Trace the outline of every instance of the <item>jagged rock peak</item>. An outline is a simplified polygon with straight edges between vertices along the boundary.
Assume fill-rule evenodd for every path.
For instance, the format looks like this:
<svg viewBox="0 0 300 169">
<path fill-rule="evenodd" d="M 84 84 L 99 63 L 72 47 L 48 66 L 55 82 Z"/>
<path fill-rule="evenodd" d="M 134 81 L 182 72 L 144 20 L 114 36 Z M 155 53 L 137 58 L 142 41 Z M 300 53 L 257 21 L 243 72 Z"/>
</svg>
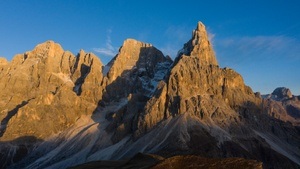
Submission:
<svg viewBox="0 0 300 169">
<path fill-rule="evenodd" d="M 197 27 L 193 32 L 192 35 L 192 39 L 187 42 L 182 49 L 178 52 L 178 55 L 179 57 L 184 54 L 185 55 L 193 57 L 198 57 L 200 60 L 201 65 L 218 65 L 217 58 L 216 60 L 215 54 L 212 47 L 211 43 L 210 43 L 206 29 L 203 23 L 202 22 L 198 22 Z"/>
<path fill-rule="evenodd" d="M 135 45 L 143 47 L 152 47 L 152 44 L 142 42 L 134 39 L 129 38 L 125 40 L 122 46 L 124 47 L 127 46 Z"/>
<path fill-rule="evenodd" d="M 206 31 L 205 25 L 200 21 L 199 21 L 197 25 L 197 26 L 196 30 L 201 31 Z"/>
<path fill-rule="evenodd" d="M 290 90 L 290 89 L 283 87 L 279 87 L 275 89 L 272 93 L 272 95 L 276 97 L 277 99 L 292 98 L 293 96 Z"/>
<path fill-rule="evenodd" d="M 65 52 L 64 51 L 60 44 L 54 42 L 54 41 L 48 40 L 50 41 L 47 41 L 43 43 L 37 45 L 31 52 L 31 53 L 40 57 L 52 57 L 61 55 Z"/>
<path fill-rule="evenodd" d="M 79 54 L 80 55 L 85 55 L 87 53 L 82 49 L 80 49 Z"/>
<path fill-rule="evenodd" d="M 95 54 L 91 52 L 87 53 L 82 49 L 81 48 L 77 56 L 77 63 L 79 60 L 80 64 L 84 63 L 84 64 L 89 65 L 94 61 L 92 60 L 97 60 L 98 63 L 99 61 L 99 65 L 103 66 L 103 65 L 101 61 Z"/>
<path fill-rule="evenodd" d="M 6 58 L 0 57 L 0 65 L 4 65 L 9 63 L 8 62 Z"/>
<path fill-rule="evenodd" d="M 163 53 L 150 44 L 148 43 L 141 42 L 133 39 L 126 39 L 123 44 L 121 48 L 119 49 L 119 53 L 109 62 L 107 66 L 110 67 L 108 74 L 109 79 L 112 81 L 116 79 L 119 76 L 126 71 L 131 70 L 135 68 L 142 68 L 151 67 L 155 66 L 157 62 L 162 62 L 166 60 L 168 60 L 164 57 Z"/>
</svg>

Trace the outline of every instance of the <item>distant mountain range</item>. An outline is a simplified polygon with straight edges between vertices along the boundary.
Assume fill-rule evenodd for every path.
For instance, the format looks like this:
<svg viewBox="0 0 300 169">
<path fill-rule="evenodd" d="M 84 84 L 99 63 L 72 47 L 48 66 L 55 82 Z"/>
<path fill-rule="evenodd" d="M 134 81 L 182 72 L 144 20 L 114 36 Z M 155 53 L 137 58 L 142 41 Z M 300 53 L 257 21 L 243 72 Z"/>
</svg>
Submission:
<svg viewBox="0 0 300 169">
<path fill-rule="evenodd" d="M 196 160 L 205 160 L 208 167 L 210 162 L 216 165 L 233 166 L 256 168 L 300 168 L 300 96 L 293 96 L 289 89 L 283 87 L 275 89 L 272 94 L 262 96 L 258 93 L 254 93 L 250 87 L 245 85 L 242 76 L 230 68 L 220 68 L 203 24 L 199 22 L 193 31 L 191 40 L 184 44 L 174 61 L 150 44 L 131 39 L 125 40 L 118 53 L 107 65 L 103 65 L 99 58 L 91 53 L 85 53 L 82 49 L 76 56 L 53 41 L 48 41 L 38 45 L 31 51 L 16 55 L 10 62 L 0 57 L 0 168 L 65 168 L 82 164 L 90 162 L 116 168 L 124 165 L 121 160 L 132 159 L 129 166 L 142 167 L 137 163 L 150 157 L 139 153 L 155 154 L 155 160 L 141 166 L 147 168 L 152 167 L 163 168 L 171 163 L 175 165 L 188 165 Z M 109 165 L 107 160 L 114 160 Z"/>
</svg>

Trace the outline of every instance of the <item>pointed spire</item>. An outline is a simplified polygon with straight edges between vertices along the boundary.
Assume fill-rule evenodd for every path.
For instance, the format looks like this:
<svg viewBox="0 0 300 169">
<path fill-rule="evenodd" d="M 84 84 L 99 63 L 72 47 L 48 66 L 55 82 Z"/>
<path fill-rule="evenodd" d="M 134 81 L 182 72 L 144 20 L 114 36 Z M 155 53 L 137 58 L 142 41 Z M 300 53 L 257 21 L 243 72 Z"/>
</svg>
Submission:
<svg viewBox="0 0 300 169">
<path fill-rule="evenodd" d="M 191 41 L 190 39 L 185 45 L 184 43 L 184 48 L 180 51 L 179 52 L 179 56 L 183 54 L 188 56 L 201 58 L 200 59 L 201 65 L 218 65 L 212 46 L 210 42 L 209 41 L 206 29 L 205 30 L 205 26 L 202 22 L 198 22 L 197 26 L 195 30 L 193 30 L 192 37 Z"/>
<path fill-rule="evenodd" d="M 197 25 L 197 26 L 196 30 L 201 31 L 206 31 L 205 26 L 200 20 Z"/>
</svg>

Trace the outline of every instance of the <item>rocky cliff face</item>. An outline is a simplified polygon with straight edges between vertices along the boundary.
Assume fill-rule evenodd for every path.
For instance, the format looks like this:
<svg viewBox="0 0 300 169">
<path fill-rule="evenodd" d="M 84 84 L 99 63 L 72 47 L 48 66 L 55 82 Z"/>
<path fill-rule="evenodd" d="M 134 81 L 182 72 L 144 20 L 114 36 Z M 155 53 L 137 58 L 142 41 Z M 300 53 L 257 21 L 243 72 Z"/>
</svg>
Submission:
<svg viewBox="0 0 300 169">
<path fill-rule="evenodd" d="M 127 39 L 124 43 L 119 52 L 105 68 L 108 69 L 107 76 L 108 85 L 106 90 L 107 94 L 105 99 L 112 98 L 116 99 L 117 98 L 127 97 L 131 93 L 139 93 L 145 96 L 149 96 L 152 94 L 156 87 L 157 82 L 161 80 L 164 76 L 170 65 L 172 61 L 163 55 L 162 52 L 157 49 L 150 44 L 144 43 L 131 39 Z"/>
<path fill-rule="evenodd" d="M 6 66 L 7 66 L 8 62 L 5 58 L 1 58 L 0 56 L 0 72 L 3 71 Z"/>
<path fill-rule="evenodd" d="M 192 39 L 187 42 L 182 50 L 183 51 L 177 58 L 165 82 L 162 82 L 158 89 L 159 94 L 149 101 L 144 114 L 140 116 L 138 129 L 145 131 L 150 129 L 158 122 L 171 116 L 174 117 L 178 115 L 187 113 L 188 114 L 194 115 L 202 119 L 204 123 L 209 120 L 215 121 L 217 125 L 228 126 L 239 121 L 240 114 L 235 113 L 250 103 L 258 107 L 261 101 L 261 99 L 255 95 L 249 87 L 245 85 L 241 76 L 233 70 L 228 68 L 219 68 L 212 48 L 209 42 L 204 25 L 199 22 L 197 28 L 193 32 Z"/>
<path fill-rule="evenodd" d="M 102 94 L 101 82 L 103 77 L 101 72 L 102 68 L 102 64 L 98 58 L 92 54 L 85 54 L 82 50 L 76 58 L 72 53 L 63 50 L 60 45 L 50 40 L 45 43 L 38 45 L 31 51 L 22 54 L 16 55 L 10 63 L 4 62 L 6 66 L 2 70 L 0 75 L 1 79 L 0 88 L 1 92 L 0 95 L 2 99 L 0 103 L 1 116 L 1 140 L 5 141 L 24 136 L 33 136 L 39 139 L 44 139 L 69 127 L 82 115 L 90 115 L 96 107 L 98 101 Z"/>
<path fill-rule="evenodd" d="M 182 154 L 195 154 L 207 157 L 242 157 L 263 162 L 264 168 L 297 168 L 300 164 L 300 131 L 298 127 L 274 116 L 269 112 L 283 113 L 287 107 L 273 106 L 272 112 L 266 105 L 273 105 L 272 99 L 262 99 L 259 93 L 253 93 L 250 87 L 246 86 L 241 75 L 229 68 L 220 68 L 207 35 L 204 25 L 200 21 L 192 34 L 192 38 L 187 42 L 179 52 L 174 62 L 164 55 L 152 45 L 131 39 L 126 40 L 115 57 L 105 67 L 95 55 L 81 51 L 76 57 L 69 52 L 65 51 L 56 43 L 49 41 L 37 46 L 33 51 L 18 55 L 10 62 L 0 59 L 1 96 L 0 105 L 1 128 L 0 145 L 0 160 L 7 162 L 1 167 L 10 165 L 11 168 L 64 168 L 93 160 L 117 160 L 132 157 L 139 152 L 158 154 L 167 157 Z M 293 99 L 287 90 L 281 90 L 273 94 L 281 98 Z M 39 144 L 31 144 L 32 140 Z"/>
<path fill-rule="evenodd" d="M 143 43 L 132 39 L 127 39 L 116 56 L 107 66 L 109 69 L 107 75 L 108 84 L 106 88 L 106 92 L 102 101 L 103 105 L 109 105 L 112 100 L 116 101 L 125 100 L 125 102 L 117 112 L 111 112 L 106 116 L 111 122 L 106 129 L 109 132 L 114 133 L 112 140 L 115 142 L 119 141 L 124 137 L 135 129 L 136 118 L 142 111 L 147 101 L 151 98 L 153 93 L 156 89 L 157 83 L 162 80 L 168 71 L 172 62 L 173 61 L 163 55 L 162 52 L 157 49 L 150 44 Z"/>
<path fill-rule="evenodd" d="M 217 60 L 213 51 L 211 43 L 209 42 L 207 33 L 204 25 L 200 22 L 198 22 L 197 28 L 193 31 L 192 35 L 192 39 L 187 42 L 184 46 L 178 53 L 179 56 L 184 55 L 193 57 L 197 57 L 200 61 L 202 66 L 203 65 L 218 65 Z"/>
</svg>

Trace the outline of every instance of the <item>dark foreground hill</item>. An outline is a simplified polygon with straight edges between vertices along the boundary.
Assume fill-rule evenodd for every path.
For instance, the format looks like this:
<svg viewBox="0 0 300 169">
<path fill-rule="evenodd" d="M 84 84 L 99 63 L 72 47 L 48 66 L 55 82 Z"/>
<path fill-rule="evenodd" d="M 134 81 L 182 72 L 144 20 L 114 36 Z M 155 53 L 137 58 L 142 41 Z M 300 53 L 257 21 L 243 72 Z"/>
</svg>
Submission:
<svg viewBox="0 0 300 169">
<path fill-rule="evenodd" d="M 119 161 L 99 161 L 91 162 L 73 167 L 69 168 L 72 169 L 130 169 L 145 169 L 149 168 L 154 169 L 183 169 L 181 168 L 190 169 L 217 169 L 215 168 L 222 169 L 229 169 L 227 168 L 236 169 L 262 169 L 262 163 L 254 160 L 248 160 L 240 158 L 227 158 L 219 159 L 205 158 L 193 155 L 176 156 L 165 159 L 161 156 L 146 154 L 141 154 L 139 153 L 129 160 Z"/>
</svg>

